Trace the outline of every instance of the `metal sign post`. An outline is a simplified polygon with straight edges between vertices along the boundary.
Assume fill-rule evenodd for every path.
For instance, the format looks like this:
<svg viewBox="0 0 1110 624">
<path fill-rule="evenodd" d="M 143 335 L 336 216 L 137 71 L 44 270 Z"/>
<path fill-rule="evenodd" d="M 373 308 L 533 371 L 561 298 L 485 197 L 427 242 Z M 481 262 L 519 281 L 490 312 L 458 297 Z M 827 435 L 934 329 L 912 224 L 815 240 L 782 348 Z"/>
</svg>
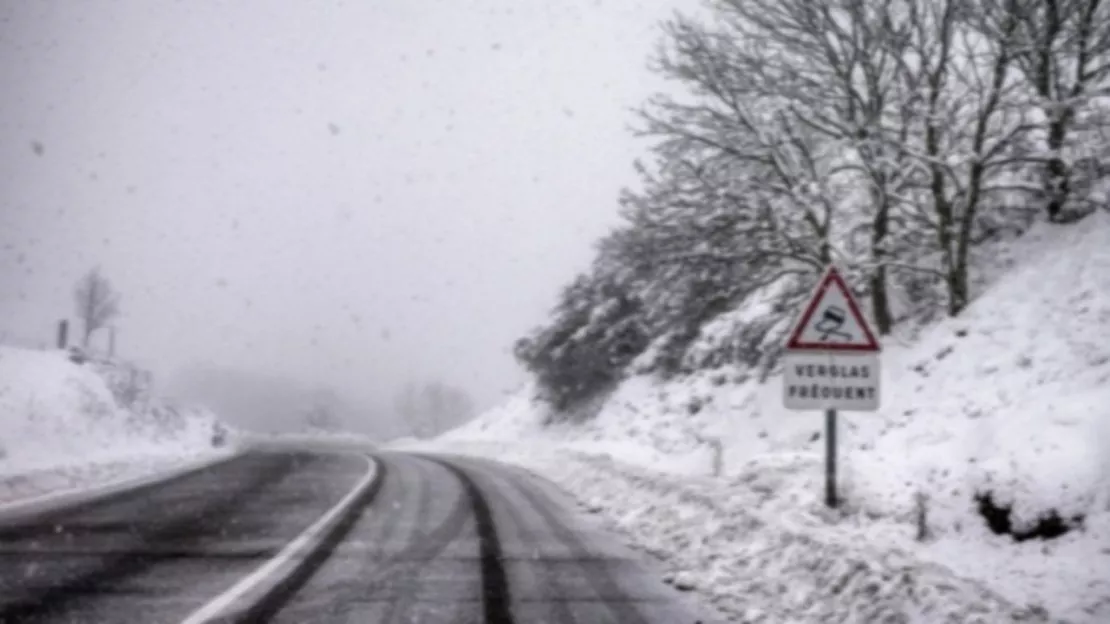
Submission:
<svg viewBox="0 0 1110 624">
<path fill-rule="evenodd" d="M 835 267 L 830 266 L 813 292 L 787 342 L 783 383 L 785 408 L 793 410 L 823 410 L 825 415 L 825 502 L 831 508 L 837 508 L 840 502 L 837 490 L 837 410 L 862 411 L 876 411 L 880 402 L 880 346 L 849 288 Z"/>
<path fill-rule="evenodd" d="M 837 463 L 836 456 L 837 410 L 829 408 L 825 412 L 825 450 L 826 454 L 825 469 L 825 497 L 826 505 L 831 508 L 836 508 L 838 504 L 836 472 Z"/>
</svg>

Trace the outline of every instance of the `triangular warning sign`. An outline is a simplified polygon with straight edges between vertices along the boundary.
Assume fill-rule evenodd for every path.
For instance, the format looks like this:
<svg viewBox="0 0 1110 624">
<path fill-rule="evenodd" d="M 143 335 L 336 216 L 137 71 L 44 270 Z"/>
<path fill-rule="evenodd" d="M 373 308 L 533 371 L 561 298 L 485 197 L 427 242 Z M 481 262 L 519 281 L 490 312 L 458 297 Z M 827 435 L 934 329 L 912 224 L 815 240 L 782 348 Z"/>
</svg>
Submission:
<svg viewBox="0 0 1110 624">
<path fill-rule="evenodd" d="M 871 328 L 861 312 L 858 304 L 843 278 L 834 266 L 830 266 L 819 282 L 786 344 L 786 351 L 834 351 L 879 352 L 881 348 Z"/>
</svg>

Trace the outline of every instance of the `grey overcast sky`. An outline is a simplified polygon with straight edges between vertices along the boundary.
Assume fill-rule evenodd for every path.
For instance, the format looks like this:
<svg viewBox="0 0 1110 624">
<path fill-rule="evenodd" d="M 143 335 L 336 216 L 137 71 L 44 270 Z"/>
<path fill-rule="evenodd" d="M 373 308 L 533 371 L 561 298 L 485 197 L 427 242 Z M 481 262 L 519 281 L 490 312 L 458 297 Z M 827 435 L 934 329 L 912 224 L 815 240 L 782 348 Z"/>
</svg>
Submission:
<svg viewBox="0 0 1110 624">
<path fill-rule="evenodd" d="M 355 398 L 377 400 L 411 377 L 438 377 L 468 390 L 485 406 L 524 379 L 510 353 L 512 341 L 543 318 L 560 286 L 589 261 L 592 242 L 615 220 L 618 189 L 634 181 L 631 162 L 644 151 L 628 130 L 631 108 L 662 85 L 644 67 L 658 35 L 657 24 L 683 3 L 679 0 L 300 0 L 50 0 L 0 0 L 0 333 L 23 342 L 50 342 L 55 319 L 72 312 L 71 286 L 84 270 L 98 264 L 123 294 L 119 349 L 165 375 L 190 362 L 204 361 L 329 383 Z"/>
</svg>

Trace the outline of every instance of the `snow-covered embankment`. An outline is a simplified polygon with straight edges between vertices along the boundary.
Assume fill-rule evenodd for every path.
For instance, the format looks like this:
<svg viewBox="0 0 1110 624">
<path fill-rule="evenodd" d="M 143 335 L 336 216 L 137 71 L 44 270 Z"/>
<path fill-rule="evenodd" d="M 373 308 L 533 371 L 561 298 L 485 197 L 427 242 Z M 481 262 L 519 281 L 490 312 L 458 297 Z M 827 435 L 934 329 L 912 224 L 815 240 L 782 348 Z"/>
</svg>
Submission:
<svg viewBox="0 0 1110 624">
<path fill-rule="evenodd" d="M 522 464 L 559 483 L 640 547 L 649 550 L 725 612 L 744 621 L 878 621 L 887 615 L 931 622 L 992 622 L 1047 618 L 1090 623 L 1110 621 L 1110 359 L 1110 233 L 1110 215 L 1098 213 L 1076 228 L 1042 225 L 997 254 L 1002 268 L 964 314 L 926 329 L 914 340 L 890 338 L 883 347 L 883 408 L 875 414 L 844 414 L 840 446 L 845 513 L 831 514 L 822 508 L 821 416 L 783 410 L 780 379 L 760 384 L 725 366 L 666 382 L 645 375 L 626 379 L 588 422 L 544 427 L 545 409 L 527 389 L 507 404 L 433 443 L 438 448 L 488 455 Z M 1070 526 L 1062 537 L 1023 540 L 990 531 L 975 497 L 987 495 L 1009 512 L 1010 532 L 1021 535 L 1055 512 Z M 725 475 L 709 477 L 714 438 L 724 445 Z M 919 509 L 925 509 L 926 540 L 918 541 Z"/>
<path fill-rule="evenodd" d="M 63 352 L 0 347 L 0 501 L 9 501 L 58 490 L 117 480 L 164 470 L 227 452 L 227 448 L 213 446 L 213 434 L 218 428 L 215 416 L 202 408 L 176 406 L 149 396 L 148 378 L 132 366 L 121 362 L 89 361 L 78 365 Z"/>
</svg>

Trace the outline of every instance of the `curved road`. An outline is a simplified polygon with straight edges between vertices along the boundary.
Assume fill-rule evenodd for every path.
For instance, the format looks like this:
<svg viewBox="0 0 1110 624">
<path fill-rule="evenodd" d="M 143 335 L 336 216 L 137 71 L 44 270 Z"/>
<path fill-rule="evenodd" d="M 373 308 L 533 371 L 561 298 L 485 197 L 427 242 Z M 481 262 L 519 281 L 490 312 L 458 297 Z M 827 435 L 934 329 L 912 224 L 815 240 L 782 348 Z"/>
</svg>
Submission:
<svg viewBox="0 0 1110 624">
<path fill-rule="evenodd" d="M 556 488 L 516 468 L 470 458 L 377 453 L 375 482 L 327 542 L 328 551 L 303 559 L 299 571 L 250 610 L 226 621 L 539 624 L 679 624 L 705 622 L 681 594 L 663 584 L 630 550 L 568 510 L 574 509 Z M 357 455 L 274 452 L 248 454 L 160 485 L 54 514 L 29 525 L 0 526 L 0 622 L 181 622 L 265 562 L 343 498 L 366 473 L 367 461 Z"/>
<path fill-rule="evenodd" d="M 366 461 L 353 456 L 294 453 L 251 453 L 165 483 L 35 519 L 35 523 L 0 526 L 0 622 L 130 622 L 148 624 L 178 622 L 268 559 L 341 498 L 366 471 Z"/>
</svg>

